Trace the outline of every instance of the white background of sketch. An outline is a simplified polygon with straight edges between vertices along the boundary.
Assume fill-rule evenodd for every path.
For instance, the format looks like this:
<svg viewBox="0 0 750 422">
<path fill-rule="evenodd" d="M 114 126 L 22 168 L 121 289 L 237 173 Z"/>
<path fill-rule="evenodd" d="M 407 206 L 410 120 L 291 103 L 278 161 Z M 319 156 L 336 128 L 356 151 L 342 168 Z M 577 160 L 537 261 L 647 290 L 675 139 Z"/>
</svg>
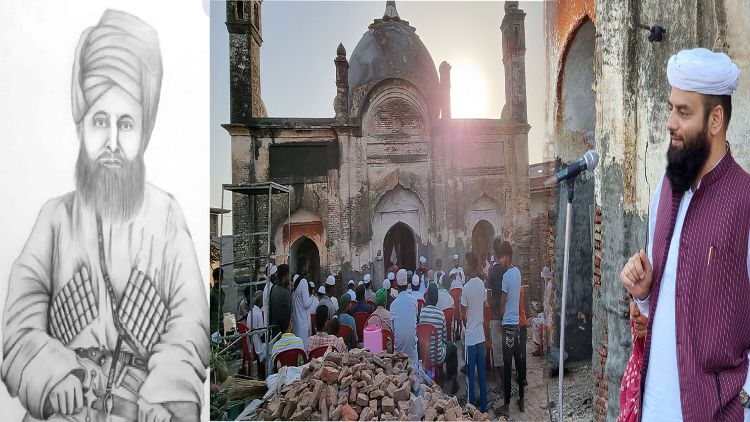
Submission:
<svg viewBox="0 0 750 422">
<path fill-rule="evenodd" d="M 49 199 L 74 190 L 74 171 L 79 145 L 71 115 L 70 81 L 75 49 L 80 35 L 86 27 L 95 25 L 107 7 L 132 13 L 157 28 L 161 48 L 164 71 L 160 102 L 154 130 L 145 154 L 146 180 L 176 197 L 185 215 L 205 278 L 208 283 L 209 133 L 209 19 L 200 1 L 187 2 L 128 0 L 24 1 L 0 1 L 0 198 L 0 234 L 0 314 L 4 308 L 10 267 L 23 246 L 42 206 Z M 17 400 L 10 398 L 4 384 L 0 384 L 0 407 L 3 421 L 20 421 L 26 412 Z M 208 390 L 206 386 L 203 420 L 208 420 Z"/>
</svg>

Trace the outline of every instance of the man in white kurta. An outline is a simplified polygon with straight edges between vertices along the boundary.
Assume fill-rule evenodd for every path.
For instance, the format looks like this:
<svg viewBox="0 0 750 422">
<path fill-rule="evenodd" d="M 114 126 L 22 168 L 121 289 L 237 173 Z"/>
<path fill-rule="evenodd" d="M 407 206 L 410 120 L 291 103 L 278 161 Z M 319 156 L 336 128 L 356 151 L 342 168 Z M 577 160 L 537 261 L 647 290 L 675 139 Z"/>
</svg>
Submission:
<svg viewBox="0 0 750 422">
<path fill-rule="evenodd" d="M 292 284 L 293 288 L 292 295 L 292 315 L 293 331 L 295 335 L 301 339 L 304 345 L 304 349 L 307 350 L 307 341 L 311 333 L 311 320 L 310 307 L 313 302 L 313 298 L 309 293 L 308 282 L 304 276 L 299 274 L 295 274 L 295 279 Z M 303 273 L 307 271 L 303 265 Z"/>
</svg>

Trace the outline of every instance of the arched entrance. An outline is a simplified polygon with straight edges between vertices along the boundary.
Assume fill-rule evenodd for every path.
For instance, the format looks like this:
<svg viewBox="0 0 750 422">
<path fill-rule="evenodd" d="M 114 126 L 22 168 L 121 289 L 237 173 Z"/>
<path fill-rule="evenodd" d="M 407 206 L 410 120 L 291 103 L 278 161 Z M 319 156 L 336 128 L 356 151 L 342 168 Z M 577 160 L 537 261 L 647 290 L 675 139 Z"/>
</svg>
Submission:
<svg viewBox="0 0 750 422">
<path fill-rule="evenodd" d="M 308 264 L 308 280 L 314 282 L 317 286 L 321 280 L 320 256 L 318 247 L 312 240 L 305 236 L 302 236 L 293 243 L 290 249 L 290 273 L 293 274 L 299 270 L 299 265 L 301 258 L 304 258 Z"/>
<path fill-rule="evenodd" d="M 399 267 L 409 270 L 415 270 L 416 266 L 416 239 L 411 229 L 404 223 L 398 222 L 391 227 L 385 235 L 383 247 L 385 272 L 388 273 L 392 261 L 395 260 Z"/>
<path fill-rule="evenodd" d="M 584 17 L 567 47 L 562 72 L 558 77 L 561 96 L 557 119 L 558 127 L 556 141 L 557 169 L 562 169 L 576 160 L 595 144 L 596 101 L 594 64 L 597 29 L 591 20 Z M 594 179 L 588 174 L 575 179 L 575 200 L 573 204 L 572 232 L 573 238 L 570 248 L 569 268 L 573 269 L 569 273 L 566 310 L 565 341 L 566 351 L 571 361 L 591 359 L 593 351 L 592 342 L 593 327 L 592 322 L 593 293 L 592 288 L 594 251 L 593 246 L 593 227 L 595 198 Z M 557 214 L 555 232 L 555 255 L 556 274 L 563 275 L 563 262 L 567 189 L 562 185 L 557 191 Z M 559 321 L 561 287 L 557 289 L 557 313 L 554 320 Z M 559 344 L 559 331 L 555 340 Z M 604 338 L 598 334 L 595 338 Z"/>
<path fill-rule="evenodd" d="M 476 223 L 472 231 L 471 237 L 472 251 L 478 255 L 483 266 L 488 254 L 493 255 L 492 249 L 492 245 L 495 235 L 494 229 L 490 223 L 486 220 L 482 219 Z"/>
</svg>

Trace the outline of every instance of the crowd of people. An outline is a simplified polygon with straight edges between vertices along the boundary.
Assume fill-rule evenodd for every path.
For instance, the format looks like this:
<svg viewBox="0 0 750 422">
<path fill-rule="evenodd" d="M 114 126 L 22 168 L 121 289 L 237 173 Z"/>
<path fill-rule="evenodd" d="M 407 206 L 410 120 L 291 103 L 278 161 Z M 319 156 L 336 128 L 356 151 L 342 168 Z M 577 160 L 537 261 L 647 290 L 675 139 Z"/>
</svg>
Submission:
<svg viewBox="0 0 750 422">
<path fill-rule="evenodd" d="M 356 347 L 363 347 L 362 324 L 379 324 L 381 330 L 392 333 L 392 352 L 402 352 L 417 362 L 426 354 L 428 362 L 421 361 L 424 367 L 437 368 L 442 375 L 443 387 L 453 395 L 459 388 L 459 375 L 467 376 L 468 401 L 477 405 L 485 413 L 488 407 L 487 373 L 492 370 L 503 382 L 505 402 L 499 413 L 509 415 L 512 377 L 511 365 L 515 362 L 519 392 L 517 404 L 520 411 L 524 410 L 526 319 L 520 271 L 513 264 L 513 251 L 509 242 L 496 239 L 493 244 L 493 254 L 482 260 L 473 252 L 465 253 L 465 270 L 458 255 L 453 255 L 453 266 L 445 273 L 440 259 L 435 260 L 435 269 L 428 268 L 428 260 L 422 256 L 414 272 L 400 267 L 388 273 L 380 288 L 374 290 L 371 274 L 364 274 L 362 281 L 347 280 L 347 290 L 339 297 L 334 296 L 336 277 L 330 274 L 318 288 L 308 278 L 308 265 L 305 261 L 298 262 L 298 272 L 292 275 L 287 264 L 267 266 L 268 280 L 263 290 L 254 293 L 248 288 L 238 308 L 238 320 L 244 322 L 251 330 L 271 326 L 270 339 L 276 339 L 267 356 L 265 335 L 257 333 L 247 337 L 248 344 L 261 367 L 284 351 L 296 349 L 306 357 L 315 350 L 322 347 L 344 352 Z M 419 352 L 418 325 L 429 325 L 429 351 Z M 463 354 L 465 364 L 459 373 L 458 365 L 459 347 Z M 212 303 L 224 299 L 220 291 L 212 292 Z M 363 321 L 354 320 L 361 312 L 369 317 Z M 212 328 L 221 324 L 212 318 Z M 486 350 L 492 353 L 491 360 L 486 354 Z M 487 367 L 488 360 L 493 364 L 492 368 Z"/>
</svg>

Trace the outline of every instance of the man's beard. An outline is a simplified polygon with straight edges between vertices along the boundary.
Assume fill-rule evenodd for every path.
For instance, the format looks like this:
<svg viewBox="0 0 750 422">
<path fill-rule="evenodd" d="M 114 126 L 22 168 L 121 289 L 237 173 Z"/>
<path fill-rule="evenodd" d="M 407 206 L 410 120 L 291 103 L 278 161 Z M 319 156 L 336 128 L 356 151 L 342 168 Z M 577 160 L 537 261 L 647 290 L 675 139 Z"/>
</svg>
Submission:
<svg viewBox="0 0 750 422">
<path fill-rule="evenodd" d="M 707 135 L 708 125 L 705 123 L 703 129 L 695 136 L 691 138 L 684 137 L 682 141 L 682 149 L 675 148 L 671 143 L 667 152 L 667 162 L 666 175 L 671 184 L 673 190 L 683 193 L 690 189 L 707 160 L 710 152 L 710 148 Z"/>
<path fill-rule="evenodd" d="M 84 204 L 90 207 L 102 216 L 115 221 L 124 221 L 132 217 L 140 207 L 144 197 L 145 175 L 145 168 L 142 153 L 138 154 L 134 161 L 127 160 L 119 150 L 111 155 L 123 164 L 118 168 L 110 168 L 99 164 L 98 160 L 90 160 L 82 144 L 81 145 L 75 171 L 76 187 L 83 200 Z"/>
</svg>

